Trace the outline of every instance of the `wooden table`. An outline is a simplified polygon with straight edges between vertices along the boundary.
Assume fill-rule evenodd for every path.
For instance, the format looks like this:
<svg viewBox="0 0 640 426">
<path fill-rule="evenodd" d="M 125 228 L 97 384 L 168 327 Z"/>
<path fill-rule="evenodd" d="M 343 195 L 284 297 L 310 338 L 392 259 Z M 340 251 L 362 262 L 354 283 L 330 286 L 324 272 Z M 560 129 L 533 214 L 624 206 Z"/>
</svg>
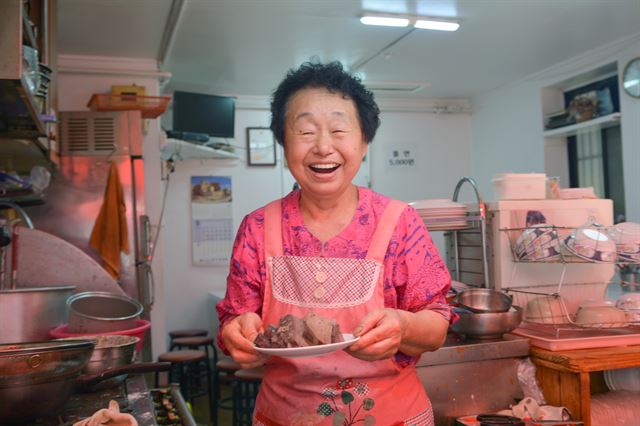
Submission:
<svg viewBox="0 0 640 426">
<path fill-rule="evenodd" d="M 601 371 L 640 366 L 640 345 L 585 349 L 554 352 L 531 346 L 531 359 L 537 367 L 536 375 L 544 394 L 547 403 L 556 406 L 564 406 L 570 410 L 575 420 L 582 420 L 586 426 L 591 426 L 591 395 L 608 391 Z"/>
</svg>

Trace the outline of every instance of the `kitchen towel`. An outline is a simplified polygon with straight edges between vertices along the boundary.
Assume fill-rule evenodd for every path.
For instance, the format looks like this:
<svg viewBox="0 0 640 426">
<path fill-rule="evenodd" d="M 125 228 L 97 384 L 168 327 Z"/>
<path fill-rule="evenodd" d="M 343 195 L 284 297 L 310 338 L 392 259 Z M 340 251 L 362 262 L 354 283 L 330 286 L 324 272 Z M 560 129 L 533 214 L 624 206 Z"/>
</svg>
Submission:
<svg viewBox="0 0 640 426">
<path fill-rule="evenodd" d="M 105 424 L 113 426 L 138 426 L 136 419 L 131 414 L 121 413 L 120 411 L 119 404 L 114 400 L 110 400 L 109 403 L 108 408 L 99 410 L 90 417 L 81 421 L 74 423 L 73 426 L 97 426 Z"/>
<path fill-rule="evenodd" d="M 107 182 L 103 203 L 93 228 L 90 239 L 90 246 L 100 254 L 103 260 L 103 266 L 114 279 L 118 278 L 121 266 L 120 257 L 120 252 L 129 253 L 128 232 L 126 218 L 126 209 L 124 201 L 123 190 L 115 162 L 112 162 Z"/>
</svg>

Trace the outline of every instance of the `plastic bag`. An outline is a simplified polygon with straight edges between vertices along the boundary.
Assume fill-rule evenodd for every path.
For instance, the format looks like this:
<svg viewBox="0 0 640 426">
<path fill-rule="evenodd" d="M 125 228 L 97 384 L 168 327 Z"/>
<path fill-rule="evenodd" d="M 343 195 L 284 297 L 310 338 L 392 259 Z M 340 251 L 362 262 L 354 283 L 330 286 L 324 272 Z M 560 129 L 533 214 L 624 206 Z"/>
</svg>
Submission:
<svg viewBox="0 0 640 426">
<path fill-rule="evenodd" d="M 536 378 L 536 368 L 530 358 L 525 358 L 518 363 L 517 370 L 517 377 L 522 390 L 525 397 L 531 397 L 540 405 L 544 405 L 546 402 L 542 391 Z"/>
</svg>

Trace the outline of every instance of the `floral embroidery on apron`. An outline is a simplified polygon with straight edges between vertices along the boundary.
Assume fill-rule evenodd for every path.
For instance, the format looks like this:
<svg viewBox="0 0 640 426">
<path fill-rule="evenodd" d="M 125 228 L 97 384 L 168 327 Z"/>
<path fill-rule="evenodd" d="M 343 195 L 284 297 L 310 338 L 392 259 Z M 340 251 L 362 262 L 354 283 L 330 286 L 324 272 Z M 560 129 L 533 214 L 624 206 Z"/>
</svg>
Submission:
<svg viewBox="0 0 640 426">
<path fill-rule="evenodd" d="M 375 406 L 375 399 L 366 396 L 369 394 L 369 387 L 363 382 L 354 382 L 350 379 L 338 380 L 334 386 L 325 388 L 322 392 L 322 396 L 329 402 L 321 402 L 317 409 L 318 414 L 328 417 L 332 417 L 333 424 L 348 426 L 352 426 L 356 423 L 362 422 L 367 426 L 375 424 L 375 417 L 367 413 Z"/>
</svg>

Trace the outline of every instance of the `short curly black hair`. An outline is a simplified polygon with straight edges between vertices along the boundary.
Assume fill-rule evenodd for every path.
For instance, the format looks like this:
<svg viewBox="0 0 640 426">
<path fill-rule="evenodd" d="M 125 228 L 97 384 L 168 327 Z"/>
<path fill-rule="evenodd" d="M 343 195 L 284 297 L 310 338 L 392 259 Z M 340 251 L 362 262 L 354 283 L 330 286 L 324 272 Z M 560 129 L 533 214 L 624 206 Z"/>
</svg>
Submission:
<svg viewBox="0 0 640 426">
<path fill-rule="evenodd" d="M 305 88 L 324 88 L 333 93 L 340 93 L 354 101 L 358 114 L 361 128 L 366 142 L 371 143 L 380 124 L 380 110 L 374 99 L 373 93 L 366 89 L 361 80 L 345 71 L 341 63 L 337 61 L 324 64 L 313 62 L 305 62 L 299 68 L 289 70 L 287 74 L 272 95 L 271 108 L 271 122 L 270 127 L 278 143 L 284 146 L 284 131 L 288 102 L 295 93 Z"/>
</svg>

